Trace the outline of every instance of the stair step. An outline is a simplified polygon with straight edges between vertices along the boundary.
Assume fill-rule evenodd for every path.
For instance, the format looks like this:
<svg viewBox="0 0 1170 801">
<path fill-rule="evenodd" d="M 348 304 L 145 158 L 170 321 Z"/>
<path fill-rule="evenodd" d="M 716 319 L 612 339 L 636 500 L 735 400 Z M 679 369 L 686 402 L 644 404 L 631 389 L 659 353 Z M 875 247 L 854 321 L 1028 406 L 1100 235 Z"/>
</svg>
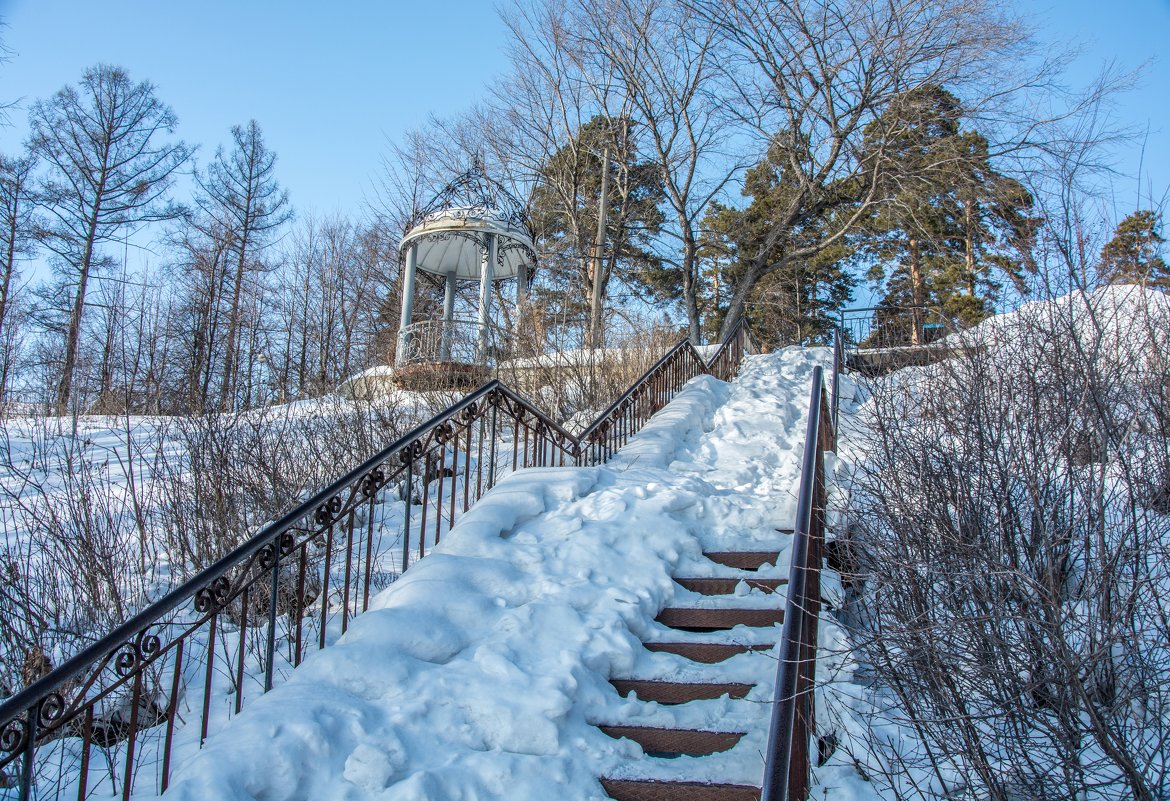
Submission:
<svg viewBox="0 0 1170 801">
<path fill-rule="evenodd" d="M 646 701 L 653 701 L 663 704 L 678 704 L 696 700 L 717 699 L 726 694 L 735 699 L 743 699 L 753 685 L 737 683 L 689 683 L 635 679 L 611 679 L 611 683 L 621 695 L 626 696 L 632 692 L 636 693 L 639 700 Z"/>
<path fill-rule="evenodd" d="M 751 627 L 767 627 L 783 621 L 784 609 L 720 608 L 714 609 L 700 608 L 668 607 L 661 612 L 655 620 L 671 628 L 695 631 L 709 631 L 730 629 L 740 624 Z"/>
<path fill-rule="evenodd" d="M 643 646 L 649 651 L 672 653 L 697 662 L 709 664 L 719 663 L 733 656 L 751 651 L 767 651 L 773 647 L 769 644 L 710 643 L 694 642 L 646 642 Z"/>
<path fill-rule="evenodd" d="M 674 581 L 690 591 L 705 595 L 729 595 L 734 593 L 736 587 L 741 579 L 735 578 L 705 578 L 675 578 Z M 759 589 L 766 592 L 775 592 L 779 587 L 787 584 L 787 579 L 773 578 L 774 579 L 749 578 L 743 579 L 751 589 Z"/>
<path fill-rule="evenodd" d="M 694 756 L 704 756 L 730 749 L 744 736 L 742 732 L 717 732 L 682 729 L 671 729 L 614 725 L 603 725 L 598 727 L 608 735 L 616 739 L 625 738 L 637 742 L 648 756 L 673 757 L 681 755 Z"/>
<path fill-rule="evenodd" d="M 761 789 L 752 786 L 719 784 L 706 784 L 694 782 L 670 782 L 601 778 L 601 783 L 607 794 L 615 801 L 760 801 Z"/>
<path fill-rule="evenodd" d="M 775 564 L 779 555 L 778 551 L 723 551 L 721 552 L 707 552 L 703 555 L 710 560 L 728 567 L 746 570 L 757 570 L 764 564 Z"/>
</svg>

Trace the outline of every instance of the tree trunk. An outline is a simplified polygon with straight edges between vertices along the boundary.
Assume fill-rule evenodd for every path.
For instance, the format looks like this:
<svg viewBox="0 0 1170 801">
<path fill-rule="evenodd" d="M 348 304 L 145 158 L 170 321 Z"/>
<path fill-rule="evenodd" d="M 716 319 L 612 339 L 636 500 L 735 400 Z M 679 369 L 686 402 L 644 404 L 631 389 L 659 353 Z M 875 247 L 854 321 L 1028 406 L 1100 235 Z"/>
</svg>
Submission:
<svg viewBox="0 0 1170 801">
<path fill-rule="evenodd" d="M 925 294 L 920 259 L 919 244 L 917 238 L 911 237 L 908 244 L 911 286 L 912 318 L 911 345 L 920 345 L 922 340 L 921 331 L 923 322 L 922 309 Z"/>
<path fill-rule="evenodd" d="M 229 313 L 225 360 L 224 377 L 219 405 L 221 410 L 229 410 L 229 401 L 235 389 L 235 383 L 238 372 L 238 357 L 236 353 L 240 326 L 239 311 L 245 268 L 247 236 L 245 231 L 241 237 L 233 290 L 232 302 Z"/>
<path fill-rule="evenodd" d="M 688 320 L 688 335 L 693 344 L 697 345 L 701 344 L 701 322 L 698 306 L 698 277 L 696 269 L 697 255 L 697 245 L 689 231 L 684 235 L 682 259 L 683 285 L 684 299 Z"/>
<path fill-rule="evenodd" d="M 747 270 L 741 280 L 737 283 L 731 296 L 719 335 L 720 344 L 730 336 L 739 318 L 743 315 L 747 300 L 759 279 L 760 275 L 760 267 L 757 262 L 753 262 L 748 265 Z"/>
<path fill-rule="evenodd" d="M 976 297 L 976 267 L 975 252 L 977 231 L 974 218 L 974 201 L 966 201 L 964 205 L 964 229 L 966 274 L 969 296 Z"/>
<path fill-rule="evenodd" d="M 76 365 L 80 336 L 80 329 L 95 241 L 100 207 L 95 204 L 89 219 L 79 272 L 79 280 L 66 334 L 64 363 L 56 400 L 55 411 L 57 415 L 67 415 L 72 394 L 73 373 Z M 104 174 L 97 191 L 99 198 L 104 190 Z"/>
</svg>

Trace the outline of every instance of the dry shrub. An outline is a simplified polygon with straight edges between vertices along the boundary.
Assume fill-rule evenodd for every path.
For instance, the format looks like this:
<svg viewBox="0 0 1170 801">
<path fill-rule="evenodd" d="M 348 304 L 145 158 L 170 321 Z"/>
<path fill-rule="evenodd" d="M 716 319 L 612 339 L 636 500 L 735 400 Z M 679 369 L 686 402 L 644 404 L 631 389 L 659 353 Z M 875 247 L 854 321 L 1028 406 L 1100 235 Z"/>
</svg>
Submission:
<svg viewBox="0 0 1170 801">
<path fill-rule="evenodd" d="M 871 741 L 856 754 L 903 798 L 1164 799 L 1170 791 L 1170 523 L 1164 502 L 1170 452 L 1166 386 L 1170 385 L 1170 304 L 1164 295 L 1130 287 L 1033 305 L 965 336 L 977 349 L 929 368 L 905 372 L 872 387 L 868 421 L 871 450 L 855 486 L 857 528 L 869 560 L 859 655 L 871 666 L 883 694 L 893 700 L 890 715 L 918 740 L 917 748 L 896 747 L 871 730 Z"/>
</svg>

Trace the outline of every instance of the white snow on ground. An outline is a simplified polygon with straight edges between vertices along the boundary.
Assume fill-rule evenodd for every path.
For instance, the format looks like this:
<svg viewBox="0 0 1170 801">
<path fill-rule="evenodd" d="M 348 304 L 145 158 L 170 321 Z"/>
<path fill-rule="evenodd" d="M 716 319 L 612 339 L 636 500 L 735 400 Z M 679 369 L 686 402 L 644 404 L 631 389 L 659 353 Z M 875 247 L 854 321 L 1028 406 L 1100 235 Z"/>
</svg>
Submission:
<svg viewBox="0 0 1170 801">
<path fill-rule="evenodd" d="M 180 752 L 168 799 L 338 799 L 357 800 L 605 798 L 596 776 L 654 776 L 759 784 L 776 660 L 773 652 L 746 653 L 715 666 L 643 649 L 639 641 L 680 637 L 653 621 L 670 602 L 781 605 L 784 598 L 742 588 L 733 599 L 700 599 L 673 583 L 671 575 L 718 575 L 726 570 L 702 558 L 703 550 L 781 547 L 780 565 L 760 573 L 786 576 L 788 537 L 775 529 L 792 525 L 812 366 L 829 363 L 828 351 L 790 349 L 750 359 L 732 386 L 705 376 L 695 379 L 612 462 L 597 468 L 526 469 L 505 479 L 459 521 L 434 553 L 383 592 L 334 647 L 313 655 L 282 685 L 250 706 L 197 753 Z M 602 734 L 600 722 L 748 731 L 736 748 L 712 757 L 657 760 L 644 757 L 638 745 Z M 669 707 L 620 698 L 607 679 L 628 676 L 759 682 L 744 701 L 720 699 Z M 827 766 L 816 774 L 836 798 L 871 795 L 850 768 Z M 848 665 L 835 656 L 824 660 L 820 675 L 848 679 Z M 840 635 L 824 616 L 822 642 L 831 652 Z M 752 634 L 741 627 L 730 636 L 746 641 Z M 754 636 L 775 642 L 779 628 Z M 728 640 L 722 633 L 680 636 Z"/>
</svg>

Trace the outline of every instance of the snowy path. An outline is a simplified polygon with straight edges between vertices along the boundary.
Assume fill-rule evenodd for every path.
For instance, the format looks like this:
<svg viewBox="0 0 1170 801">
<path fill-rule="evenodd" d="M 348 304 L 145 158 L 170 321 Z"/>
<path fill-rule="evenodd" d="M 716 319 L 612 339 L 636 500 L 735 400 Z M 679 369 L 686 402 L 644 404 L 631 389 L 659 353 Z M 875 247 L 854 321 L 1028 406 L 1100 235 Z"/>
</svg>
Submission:
<svg viewBox="0 0 1170 801">
<path fill-rule="evenodd" d="M 829 362 L 827 351 L 788 350 L 748 359 L 741 375 L 731 386 L 705 376 L 695 380 L 614 459 L 602 467 L 528 470 L 509 477 L 465 515 L 439 548 L 378 597 L 337 645 L 308 659 L 286 683 L 257 701 L 195 754 L 180 753 L 169 799 L 361 799 L 604 799 L 598 776 L 663 777 L 759 785 L 776 658 L 768 650 L 742 653 L 716 665 L 645 649 L 641 642 L 673 640 L 774 644 L 779 627 L 683 634 L 654 621 L 665 606 L 780 608 L 784 595 L 738 585 L 734 595 L 710 597 L 684 590 L 671 576 L 745 576 L 702 557 L 705 551 L 779 550 L 778 566 L 765 566 L 755 576 L 786 578 L 789 537 L 776 531 L 792 525 L 811 367 Z M 645 757 L 637 744 L 604 735 L 598 723 L 748 732 L 736 746 L 721 754 L 665 760 Z M 744 700 L 716 699 L 669 706 L 619 696 L 611 677 L 754 684 Z"/>
</svg>

